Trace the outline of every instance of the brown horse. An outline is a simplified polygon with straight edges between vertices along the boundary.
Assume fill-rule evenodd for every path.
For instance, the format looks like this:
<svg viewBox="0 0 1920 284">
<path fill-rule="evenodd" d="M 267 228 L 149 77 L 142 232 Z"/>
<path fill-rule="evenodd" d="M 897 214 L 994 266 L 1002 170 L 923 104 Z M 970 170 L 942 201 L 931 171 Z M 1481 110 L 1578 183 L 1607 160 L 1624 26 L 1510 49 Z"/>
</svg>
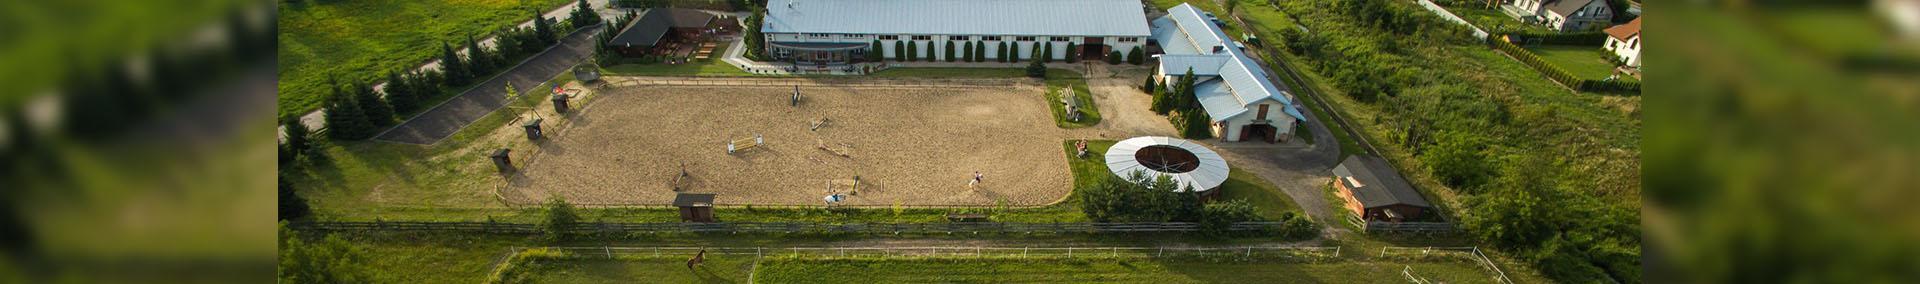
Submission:
<svg viewBox="0 0 1920 284">
<path fill-rule="evenodd" d="M 686 266 L 690 271 L 694 271 L 695 266 L 703 264 L 704 260 L 705 249 L 702 249 L 696 254 L 697 255 L 686 261 Z"/>
</svg>

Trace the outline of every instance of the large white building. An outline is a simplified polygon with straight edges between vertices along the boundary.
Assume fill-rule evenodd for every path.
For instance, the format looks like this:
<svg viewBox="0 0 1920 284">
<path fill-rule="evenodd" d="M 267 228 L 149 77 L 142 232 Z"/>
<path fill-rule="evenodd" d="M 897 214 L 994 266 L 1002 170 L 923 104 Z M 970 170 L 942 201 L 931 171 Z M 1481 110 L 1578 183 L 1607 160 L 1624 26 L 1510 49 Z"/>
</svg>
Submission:
<svg viewBox="0 0 1920 284">
<path fill-rule="evenodd" d="M 820 63 L 839 63 L 864 60 L 876 39 L 886 59 L 896 59 L 896 42 L 912 42 L 921 59 L 946 60 L 946 44 L 952 42 L 958 51 L 969 44 L 985 46 L 984 57 L 991 60 L 1002 57 L 998 49 L 1001 44 L 1009 44 L 1019 59 L 1032 59 L 1041 44 L 1052 44 L 1052 59 L 1065 59 L 1067 44 L 1072 42 L 1084 58 L 1104 58 L 1109 52 L 1118 51 L 1123 55 L 1142 45 L 1150 34 L 1142 4 L 1139 0 L 769 0 L 762 28 L 766 40 L 765 51 L 773 60 Z M 957 52 L 955 56 L 963 58 L 965 53 Z"/>
<path fill-rule="evenodd" d="M 1291 137 L 1297 123 L 1305 118 L 1294 106 L 1292 96 L 1270 80 L 1260 65 L 1243 50 L 1244 45 L 1231 39 L 1202 12 L 1186 3 L 1167 10 L 1169 15 L 1152 21 L 1152 39 L 1164 53 L 1158 56 L 1160 64 L 1155 76 L 1163 83 L 1175 82 L 1190 70 L 1194 73 L 1196 83 L 1194 87 L 1197 100 L 1212 119 L 1211 132 L 1224 141 L 1285 141 Z"/>
</svg>

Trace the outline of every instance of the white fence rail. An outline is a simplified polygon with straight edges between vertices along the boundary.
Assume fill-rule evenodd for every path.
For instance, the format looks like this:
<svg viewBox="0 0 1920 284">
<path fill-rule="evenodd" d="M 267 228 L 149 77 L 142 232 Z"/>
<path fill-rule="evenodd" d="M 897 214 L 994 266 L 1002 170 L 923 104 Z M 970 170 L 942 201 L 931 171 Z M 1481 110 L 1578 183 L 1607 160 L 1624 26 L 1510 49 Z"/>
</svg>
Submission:
<svg viewBox="0 0 1920 284">
<path fill-rule="evenodd" d="M 1483 29 L 1478 27 L 1438 5 L 1428 0 L 1415 0 L 1420 6 L 1440 16 L 1444 19 L 1469 27 L 1474 33 L 1475 39 L 1486 39 L 1490 34 Z"/>
<path fill-rule="evenodd" d="M 598 247 L 545 247 L 544 249 L 559 250 L 582 256 L 602 256 L 610 258 L 621 256 L 659 257 L 674 256 L 691 256 L 703 250 L 709 255 L 750 255 L 756 257 L 780 256 L 795 257 L 855 257 L 878 258 L 964 257 L 1030 258 L 1092 258 L 1115 257 L 1125 258 L 1174 257 L 1204 257 L 1239 261 L 1272 260 L 1309 261 L 1334 259 L 1340 257 L 1341 247 L 1242 246 L 1238 247 L 983 247 L 800 247 L 624 247 L 602 246 Z"/>
<path fill-rule="evenodd" d="M 1470 260 L 1495 273 L 1493 278 L 1497 283 L 1508 284 L 1514 283 L 1501 268 L 1476 247 L 1382 247 L 1378 258 L 1462 258 Z M 1412 277 L 1409 272 L 1408 277 Z"/>
</svg>

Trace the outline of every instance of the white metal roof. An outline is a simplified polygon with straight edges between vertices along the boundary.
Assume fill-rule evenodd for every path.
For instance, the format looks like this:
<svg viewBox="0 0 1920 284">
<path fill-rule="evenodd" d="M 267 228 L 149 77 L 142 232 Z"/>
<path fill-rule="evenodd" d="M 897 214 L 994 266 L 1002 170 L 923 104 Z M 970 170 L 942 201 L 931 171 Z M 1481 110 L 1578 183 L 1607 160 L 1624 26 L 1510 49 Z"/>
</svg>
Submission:
<svg viewBox="0 0 1920 284">
<path fill-rule="evenodd" d="M 1150 36 L 1142 2 L 1135 0 L 769 0 L 763 33 L 813 33 L 970 35 L 1103 36 Z"/>
<path fill-rule="evenodd" d="M 1270 99 L 1281 103 L 1283 112 L 1299 120 L 1305 120 L 1304 116 L 1295 108 L 1287 92 L 1273 81 L 1252 57 L 1239 48 L 1220 28 L 1205 17 L 1200 10 L 1184 3 L 1168 10 L 1169 15 L 1153 21 L 1155 25 L 1153 39 L 1161 44 L 1166 55 L 1161 55 L 1162 69 L 1180 68 L 1179 72 L 1171 72 L 1167 74 L 1184 74 L 1186 67 L 1195 67 L 1196 75 L 1213 74 L 1221 78 L 1220 84 L 1225 86 L 1206 86 L 1196 83 L 1196 95 L 1204 108 L 1216 123 L 1247 112 L 1248 107 L 1261 101 Z M 1218 66 L 1218 70 L 1207 72 L 1199 70 L 1199 66 Z M 1223 98 L 1217 93 L 1211 94 L 1207 91 L 1230 93 L 1231 99 Z M 1215 46 L 1225 46 L 1219 54 L 1213 52 Z"/>
<path fill-rule="evenodd" d="M 1135 172 L 1139 172 L 1151 179 L 1156 179 L 1161 176 L 1167 176 L 1184 188 L 1190 187 L 1197 191 L 1204 192 L 1218 187 L 1227 180 L 1230 168 L 1220 155 L 1198 143 L 1183 139 L 1159 136 L 1142 136 L 1119 141 L 1107 150 L 1104 157 L 1111 172 L 1123 178 L 1131 176 Z M 1192 153 L 1198 158 L 1199 164 L 1195 170 L 1183 173 L 1169 173 L 1152 170 L 1136 159 L 1136 154 L 1140 149 L 1156 145 L 1177 147 Z"/>
</svg>

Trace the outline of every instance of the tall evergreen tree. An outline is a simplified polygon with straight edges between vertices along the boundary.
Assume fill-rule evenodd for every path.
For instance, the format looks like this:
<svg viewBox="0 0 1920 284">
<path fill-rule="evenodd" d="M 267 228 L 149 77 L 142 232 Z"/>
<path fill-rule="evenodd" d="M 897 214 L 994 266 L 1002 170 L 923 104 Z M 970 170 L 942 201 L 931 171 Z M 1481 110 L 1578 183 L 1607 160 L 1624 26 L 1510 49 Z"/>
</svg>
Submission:
<svg viewBox="0 0 1920 284">
<path fill-rule="evenodd" d="M 1144 92 L 1152 92 L 1158 88 L 1156 80 L 1153 76 L 1148 76 L 1144 82 L 1141 89 Z"/>
<path fill-rule="evenodd" d="M 357 140 L 367 138 L 372 127 L 368 125 L 368 121 L 361 108 L 352 95 L 346 89 L 336 83 L 331 83 L 333 90 L 328 99 L 328 103 L 325 109 L 325 119 L 329 137 L 340 140 Z"/>
<path fill-rule="evenodd" d="M 1179 80 L 1177 89 L 1180 92 L 1172 97 L 1173 104 L 1173 108 L 1182 111 L 1189 111 L 1197 108 L 1195 94 L 1196 77 L 1193 68 L 1189 67 L 1185 74 Z"/>
<path fill-rule="evenodd" d="M 541 12 L 537 10 L 533 10 L 534 23 L 533 27 L 534 27 L 535 34 L 542 46 L 552 46 L 557 40 L 556 35 L 548 19 L 542 16 Z"/>
<path fill-rule="evenodd" d="M 384 100 L 368 85 L 364 83 L 356 83 L 354 92 L 355 98 L 366 118 L 369 124 L 375 127 L 372 131 L 380 127 L 390 126 L 393 122 L 394 112 L 390 105 Z"/>
<path fill-rule="evenodd" d="M 480 46 L 474 36 L 470 34 L 467 37 L 467 51 L 466 62 L 469 70 L 468 73 L 478 78 L 483 77 L 491 72 L 495 66 L 493 58 L 494 58 L 488 50 Z M 507 37 L 500 37 L 504 40 Z"/>
<path fill-rule="evenodd" d="M 974 55 L 975 62 L 986 62 L 985 43 L 983 42 L 975 42 L 974 47 L 972 52 Z"/>
<path fill-rule="evenodd" d="M 1079 59 L 1079 53 L 1076 45 L 1072 42 L 1068 42 L 1066 46 L 1065 54 L 1065 58 L 1066 62 L 1071 63 L 1077 63 Z"/>
<path fill-rule="evenodd" d="M 917 45 L 917 41 L 908 41 L 907 44 L 908 53 L 907 56 L 907 61 L 918 61 L 920 57 L 920 50 Z"/>
<path fill-rule="evenodd" d="M 1035 55 L 1036 61 L 1044 63 L 1050 63 L 1053 59 L 1053 48 L 1054 44 L 1050 41 L 1035 43 L 1041 47 L 1036 48 L 1037 55 Z"/>
<path fill-rule="evenodd" d="M 413 84 L 411 76 L 404 76 L 397 72 L 389 71 L 387 75 L 387 83 L 382 90 L 388 102 L 392 107 L 396 113 L 402 113 L 414 111 L 418 106 L 417 96 L 414 92 L 417 88 L 412 86 Z"/>
<path fill-rule="evenodd" d="M 1170 111 L 1172 109 L 1170 101 L 1168 98 L 1174 92 L 1164 89 L 1157 89 L 1152 92 L 1152 101 L 1150 105 L 1150 110 L 1159 115 L 1167 115 Z"/>
<path fill-rule="evenodd" d="M 995 53 L 995 57 L 997 61 L 1002 62 L 1009 62 L 1008 49 L 1008 42 L 999 42 L 998 47 Z"/>
<path fill-rule="evenodd" d="M 284 125 L 284 134 L 286 137 L 286 144 L 289 149 L 295 156 L 307 154 L 312 150 L 312 134 L 309 128 L 297 116 L 288 118 L 281 123 Z"/>
<path fill-rule="evenodd" d="M 871 44 L 869 49 L 866 53 L 866 58 L 868 62 L 879 62 L 884 60 L 883 46 L 880 40 L 875 39 Z"/>
<path fill-rule="evenodd" d="M 441 68 L 446 75 L 446 80 L 448 85 L 458 85 L 466 83 L 469 78 L 467 75 L 467 68 L 460 57 L 449 44 L 443 42 L 442 51 L 442 57 L 440 63 Z"/>
<path fill-rule="evenodd" d="M 976 58 L 974 55 L 974 47 L 973 42 L 969 41 L 963 44 L 962 49 L 963 54 L 964 52 L 963 58 L 965 62 L 975 62 Z"/>
<path fill-rule="evenodd" d="M 306 199 L 299 195 L 285 176 L 278 179 L 278 220 L 297 220 L 306 217 L 311 211 Z"/>
<path fill-rule="evenodd" d="M 593 11 L 591 4 L 586 0 L 578 0 L 576 6 L 569 19 L 573 27 L 577 28 L 586 27 L 603 21 L 597 13 Z"/>
<path fill-rule="evenodd" d="M 1048 70 L 1045 65 L 1039 60 L 1034 60 L 1026 67 L 1025 71 L 1027 76 L 1037 78 L 1045 78 Z"/>
<path fill-rule="evenodd" d="M 956 55 L 955 51 L 956 49 L 954 41 L 948 40 L 944 46 L 944 51 L 945 61 L 950 62 L 956 62 Z"/>
<path fill-rule="evenodd" d="M 1210 129 L 1211 123 L 1210 116 L 1201 110 L 1195 109 L 1181 110 L 1181 115 L 1184 116 L 1185 127 L 1183 127 L 1183 137 L 1189 139 L 1206 139 L 1213 138 Z"/>
<path fill-rule="evenodd" d="M 764 52 L 765 50 L 765 37 L 761 27 L 764 15 L 764 11 L 756 7 L 753 12 L 746 20 L 746 31 L 744 35 L 744 40 L 746 51 L 746 55 L 749 59 L 756 60 L 766 60 Z M 634 20 L 634 14 L 630 11 L 628 17 L 622 20 L 629 21 Z M 621 26 L 627 23 L 620 23 Z M 613 29 L 610 26 L 609 30 Z"/>
<path fill-rule="evenodd" d="M 906 53 L 907 49 L 904 41 L 895 41 L 894 48 L 894 60 L 904 62 L 909 61 Z"/>
</svg>

